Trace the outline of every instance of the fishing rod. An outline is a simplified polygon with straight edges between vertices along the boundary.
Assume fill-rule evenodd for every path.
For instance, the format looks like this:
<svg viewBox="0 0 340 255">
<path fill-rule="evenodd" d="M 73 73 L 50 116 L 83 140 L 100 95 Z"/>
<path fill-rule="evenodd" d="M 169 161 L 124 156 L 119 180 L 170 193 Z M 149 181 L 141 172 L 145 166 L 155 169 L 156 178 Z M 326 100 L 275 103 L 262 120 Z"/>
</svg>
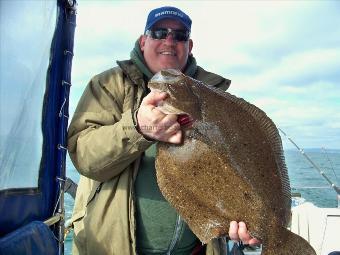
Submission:
<svg viewBox="0 0 340 255">
<path fill-rule="evenodd" d="M 339 187 L 334 183 L 332 182 L 330 178 L 327 177 L 323 170 L 319 168 L 305 152 L 305 151 L 296 144 L 282 129 L 278 128 L 279 131 L 292 143 L 307 160 L 313 167 L 313 168 L 317 170 L 322 177 L 326 180 L 335 191 L 337 194 L 339 198 L 340 196 L 340 187 Z"/>
</svg>

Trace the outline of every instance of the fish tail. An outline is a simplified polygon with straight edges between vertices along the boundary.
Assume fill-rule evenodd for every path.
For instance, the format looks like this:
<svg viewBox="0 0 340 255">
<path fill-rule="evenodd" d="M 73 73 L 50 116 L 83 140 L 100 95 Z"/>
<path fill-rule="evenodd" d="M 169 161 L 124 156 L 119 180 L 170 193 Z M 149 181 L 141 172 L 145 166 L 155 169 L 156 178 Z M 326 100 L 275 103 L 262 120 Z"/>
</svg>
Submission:
<svg viewBox="0 0 340 255">
<path fill-rule="evenodd" d="M 284 236 L 285 238 L 284 240 L 280 240 L 276 239 L 263 244 L 262 251 L 261 255 L 316 255 L 316 253 L 314 249 L 305 239 L 298 235 L 288 230 L 289 229 L 282 228 L 282 235 L 279 236 Z"/>
</svg>

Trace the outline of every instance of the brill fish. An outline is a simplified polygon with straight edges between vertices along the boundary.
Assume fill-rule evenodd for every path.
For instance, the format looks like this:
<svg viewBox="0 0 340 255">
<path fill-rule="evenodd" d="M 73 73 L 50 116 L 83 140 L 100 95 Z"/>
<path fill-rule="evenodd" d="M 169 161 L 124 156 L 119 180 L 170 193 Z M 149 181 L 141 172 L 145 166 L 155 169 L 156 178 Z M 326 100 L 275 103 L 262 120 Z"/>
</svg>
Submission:
<svg viewBox="0 0 340 255">
<path fill-rule="evenodd" d="M 287 229 L 291 218 L 291 191 L 280 137 L 276 126 L 262 110 L 244 100 L 186 76 L 176 70 L 170 69 L 161 71 L 152 78 L 148 85 L 151 90 L 166 92 L 169 96 L 157 107 L 165 113 L 170 113 L 189 118 L 194 121 L 183 127 L 183 142 L 178 145 L 161 142 L 157 144 L 156 167 L 157 179 L 160 190 L 164 196 L 183 218 L 197 237 L 204 243 L 219 236 L 227 235 L 229 228 L 230 220 L 244 221 L 251 235 L 262 241 L 262 255 L 316 255 L 314 250 L 307 241 Z"/>
</svg>

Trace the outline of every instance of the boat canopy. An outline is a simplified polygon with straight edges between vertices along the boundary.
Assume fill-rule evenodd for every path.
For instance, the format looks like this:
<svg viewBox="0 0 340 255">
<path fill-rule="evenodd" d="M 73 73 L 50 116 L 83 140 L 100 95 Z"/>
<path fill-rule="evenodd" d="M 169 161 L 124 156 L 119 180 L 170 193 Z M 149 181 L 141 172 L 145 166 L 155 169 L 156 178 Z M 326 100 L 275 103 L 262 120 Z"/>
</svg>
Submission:
<svg viewBox="0 0 340 255">
<path fill-rule="evenodd" d="M 0 254 L 60 254 L 63 249 L 63 228 L 64 224 L 63 193 L 65 178 L 66 137 L 68 119 L 68 101 L 71 82 L 71 69 L 73 54 L 73 45 L 76 16 L 76 1 L 72 0 L 38 1 L 33 0 L 29 1 L 14 0 L 12 1 L 0 1 L 1 36 L 0 51 L 1 58 L 0 67 L 0 174 Z M 51 227 L 44 223 L 51 218 L 55 218 L 51 222 Z"/>
</svg>

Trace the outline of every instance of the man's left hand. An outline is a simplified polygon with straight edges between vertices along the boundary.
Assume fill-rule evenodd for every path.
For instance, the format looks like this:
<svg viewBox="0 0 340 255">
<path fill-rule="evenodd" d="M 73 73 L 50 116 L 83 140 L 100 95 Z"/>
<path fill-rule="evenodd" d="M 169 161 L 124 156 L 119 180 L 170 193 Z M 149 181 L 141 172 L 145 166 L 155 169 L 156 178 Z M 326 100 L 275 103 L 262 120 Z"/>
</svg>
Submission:
<svg viewBox="0 0 340 255">
<path fill-rule="evenodd" d="M 232 221 L 231 223 L 230 221 L 229 235 L 230 239 L 235 242 L 243 241 L 242 242 L 243 244 L 247 244 L 251 246 L 255 246 L 261 244 L 261 241 L 255 238 L 251 237 L 248 231 L 245 223 L 241 221 L 242 222 L 237 223 L 236 221 Z"/>
</svg>

